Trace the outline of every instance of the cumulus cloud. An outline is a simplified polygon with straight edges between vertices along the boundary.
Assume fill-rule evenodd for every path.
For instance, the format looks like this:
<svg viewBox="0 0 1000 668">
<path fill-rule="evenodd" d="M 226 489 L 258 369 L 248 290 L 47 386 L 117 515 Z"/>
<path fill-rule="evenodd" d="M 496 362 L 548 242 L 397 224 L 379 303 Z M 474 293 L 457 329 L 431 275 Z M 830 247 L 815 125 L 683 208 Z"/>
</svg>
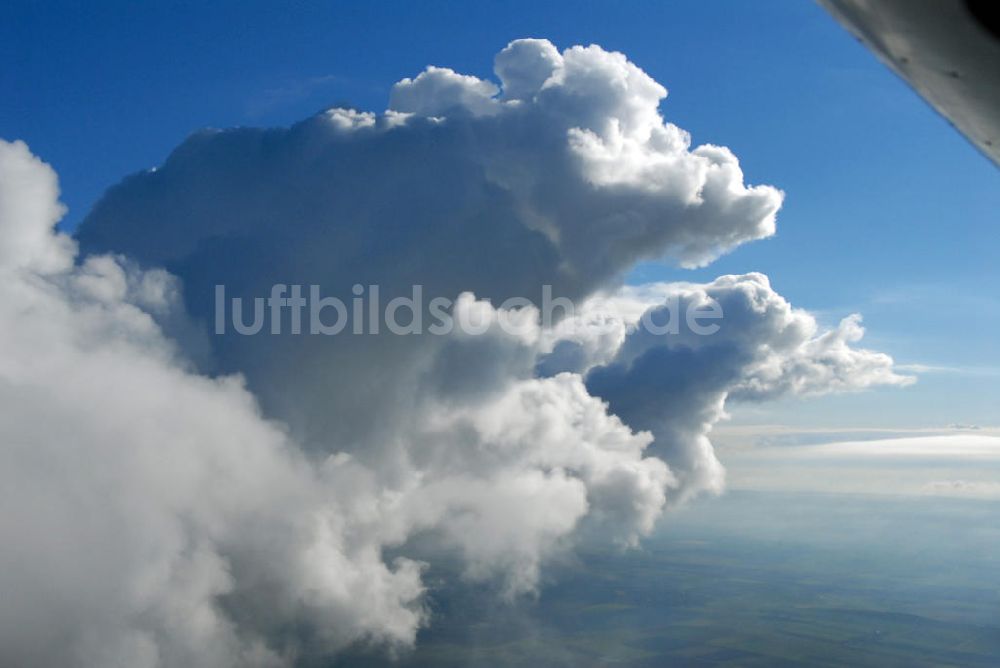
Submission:
<svg viewBox="0 0 1000 668">
<path fill-rule="evenodd" d="M 52 231 L 56 206 L 55 174 L 20 143 L 0 143 L 0 224 L 6 239 L 17 233 L 30 240 L 0 266 L 0 394 L 0 529 L 5 547 L 0 556 L 0 655 L 5 665 L 204 665 L 277 664 L 295 653 L 295 646 L 264 645 L 259 636 L 300 616 L 312 621 L 325 645 L 334 648 L 368 633 L 394 642 L 411 642 L 421 614 L 419 567 L 405 559 L 389 566 L 380 559 L 378 538 L 358 530 L 341 508 L 337 466 L 319 470 L 306 462 L 280 426 L 265 420 L 238 377 L 210 378 L 190 373 L 147 309 L 171 298 L 170 283 L 162 272 L 135 273 L 111 256 L 92 256 L 74 266 L 74 242 Z M 260 599 L 261 615 L 226 616 L 225 600 Z"/>
<path fill-rule="evenodd" d="M 726 401 L 758 401 L 789 394 L 806 395 L 861 389 L 875 385 L 908 385 L 914 378 L 895 373 L 888 355 L 850 346 L 864 335 L 857 315 L 848 316 L 833 330 L 821 332 L 813 315 L 792 306 L 771 288 L 768 278 L 760 273 L 737 276 L 723 276 L 708 284 L 655 284 L 622 289 L 609 296 L 597 296 L 586 302 L 577 317 L 559 324 L 554 334 L 553 353 L 542 361 L 541 368 L 557 369 L 561 361 L 585 376 L 589 392 L 607 401 L 612 411 L 630 425 L 654 433 L 655 452 L 666 460 L 681 478 L 680 494 L 723 489 L 724 472 L 707 437 L 712 428 L 725 415 Z"/>
<path fill-rule="evenodd" d="M 0 535 L 11 548 L 0 556 L 2 663 L 154 666 L 287 664 L 329 654 L 355 641 L 406 647 L 426 620 L 421 560 L 458 557 L 466 581 L 496 583 L 510 597 L 535 589 L 545 563 L 583 540 L 635 545 L 671 504 L 723 486 L 723 470 L 708 438 L 728 399 L 749 401 L 908 382 L 884 355 L 856 348 L 862 330 L 854 317 L 827 333 L 774 292 L 763 275 L 727 276 L 710 283 L 616 288 L 634 262 L 657 257 L 696 267 L 748 241 L 772 235 L 782 193 L 769 186 L 747 186 L 735 155 L 723 147 L 699 146 L 659 114 L 666 90 L 623 56 L 592 46 L 559 51 L 545 40 L 518 40 L 496 56 L 497 84 L 436 67 L 395 85 L 385 114 L 333 109 L 286 129 L 202 131 L 189 138 L 156 170 L 134 175 L 112 188 L 84 221 L 75 240 L 53 231 L 61 212 L 55 175 L 20 143 L 0 143 L 0 496 Z M 213 333 L 216 284 L 250 304 L 277 284 L 315 285 L 350 304 L 354 286 L 378 285 L 384 301 L 410 294 L 413 285 L 454 300 L 453 315 L 477 315 L 485 333 L 310 335 Z M 710 308 L 714 303 L 725 313 L 711 337 L 683 330 L 656 337 L 640 325 L 644 317 L 659 322 L 670 308 Z M 543 323 L 534 306 L 502 307 L 511 296 L 537 301 L 544 285 L 582 307 L 556 323 Z M 498 325 L 505 319 L 523 324 L 515 334 Z"/>
</svg>

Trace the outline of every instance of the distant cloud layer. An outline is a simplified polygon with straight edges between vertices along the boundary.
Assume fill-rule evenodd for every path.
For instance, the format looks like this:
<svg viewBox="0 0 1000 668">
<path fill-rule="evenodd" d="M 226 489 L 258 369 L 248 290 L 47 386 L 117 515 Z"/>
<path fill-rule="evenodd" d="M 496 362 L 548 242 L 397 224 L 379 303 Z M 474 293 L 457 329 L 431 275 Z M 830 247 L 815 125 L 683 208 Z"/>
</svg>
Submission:
<svg viewBox="0 0 1000 668">
<path fill-rule="evenodd" d="M 785 434 L 792 438 L 780 445 L 762 445 L 751 448 L 734 448 L 727 458 L 731 488 L 750 490 L 892 495 L 913 497 L 926 495 L 988 499 L 1000 497 L 1000 436 L 960 431 L 956 433 L 936 433 L 896 436 L 874 433 L 860 436 L 865 440 L 837 440 L 837 434 L 811 434 L 820 442 L 795 443 L 794 433 Z"/>
<path fill-rule="evenodd" d="M 735 155 L 722 146 L 691 147 L 687 132 L 663 120 L 657 107 L 667 91 L 624 57 L 595 46 L 558 51 L 545 40 L 518 40 L 496 56 L 497 84 L 436 67 L 396 84 L 383 115 L 334 108 L 287 129 L 201 131 L 179 146 L 160 169 L 127 177 L 98 203 L 73 240 L 53 230 L 62 213 L 55 174 L 20 142 L 0 144 L 0 531 L 0 663 L 14 665 L 283 665 L 332 653 L 357 640 L 405 648 L 427 617 L 422 571 L 426 560 L 458 558 L 469 583 L 492 582 L 509 598 L 535 589 L 546 562 L 585 540 L 635 545 L 670 505 L 724 486 L 724 471 L 708 438 L 727 402 L 907 384 L 886 355 L 855 347 L 863 332 L 855 315 L 828 332 L 773 291 L 765 275 L 724 276 L 710 283 L 620 287 L 621 276 L 639 260 L 661 258 L 699 267 L 743 243 L 772 235 L 783 195 L 771 186 L 747 186 Z M 352 284 L 380 285 L 386 300 L 419 285 L 491 320 L 509 296 L 537 300 L 542 284 L 580 304 L 574 316 L 543 328 L 530 307 L 513 314 L 528 323 L 517 335 L 493 326 L 485 335 L 212 336 L 214 285 L 246 298 L 265 295 L 273 283 L 316 284 L 349 302 Z M 636 324 L 676 303 L 702 305 L 713 300 L 724 310 L 716 334 L 652 336 Z"/>
</svg>

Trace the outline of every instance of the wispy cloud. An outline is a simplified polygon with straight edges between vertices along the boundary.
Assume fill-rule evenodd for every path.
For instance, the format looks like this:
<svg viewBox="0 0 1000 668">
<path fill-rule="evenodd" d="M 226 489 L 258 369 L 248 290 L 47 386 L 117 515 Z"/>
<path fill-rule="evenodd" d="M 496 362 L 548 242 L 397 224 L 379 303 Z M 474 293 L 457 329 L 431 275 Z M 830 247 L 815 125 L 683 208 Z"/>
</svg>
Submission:
<svg viewBox="0 0 1000 668">
<path fill-rule="evenodd" d="M 291 79 L 280 85 L 263 90 L 248 102 L 246 110 L 247 116 L 253 119 L 258 118 L 324 93 L 330 92 L 334 87 L 347 81 L 344 76 L 330 74 Z"/>
<path fill-rule="evenodd" d="M 1000 376 L 1000 367 L 982 366 L 955 365 L 939 364 L 914 363 L 896 364 L 896 368 L 904 372 L 920 374 L 943 374 L 969 376 L 993 377 Z"/>
</svg>

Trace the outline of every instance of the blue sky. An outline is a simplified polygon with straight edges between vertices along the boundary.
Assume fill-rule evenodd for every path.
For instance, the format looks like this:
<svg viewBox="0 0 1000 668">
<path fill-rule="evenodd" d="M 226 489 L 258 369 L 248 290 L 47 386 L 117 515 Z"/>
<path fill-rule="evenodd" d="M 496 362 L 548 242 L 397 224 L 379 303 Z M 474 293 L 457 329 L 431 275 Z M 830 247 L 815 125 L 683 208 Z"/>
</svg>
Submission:
<svg viewBox="0 0 1000 668">
<path fill-rule="evenodd" d="M 70 226 L 77 223 L 105 189 L 126 174 L 158 164 L 188 133 L 203 126 L 284 125 L 332 104 L 384 110 L 392 83 L 433 63 L 489 78 L 493 54 L 511 39 L 526 36 L 548 37 L 560 47 L 590 42 L 621 51 L 671 91 L 662 108 L 666 117 L 692 133 L 694 141 L 726 144 L 739 155 L 750 183 L 773 183 L 787 193 L 775 238 L 745 246 L 706 268 L 692 272 L 652 266 L 637 269 L 632 280 L 706 280 L 723 273 L 762 270 L 794 305 L 815 310 L 827 324 L 854 310 L 865 314 L 868 346 L 891 353 L 900 363 L 936 366 L 913 387 L 734 410 L 738 420 L 828 426 L 941 427 L 951 423 L 995 424 L 1000 386 L 1000 300 L 996 251 L 1000 243 L 1000 172 L 814 4 L 777 2 L 593 3 L 385 3 L 381 4 L 175 3 L 150 5 L 7 2 L 0 12 L 0 87 L 6 100 L 0 107 L 0 137 L 23 139 L 59 172 Z"/>
</svg>

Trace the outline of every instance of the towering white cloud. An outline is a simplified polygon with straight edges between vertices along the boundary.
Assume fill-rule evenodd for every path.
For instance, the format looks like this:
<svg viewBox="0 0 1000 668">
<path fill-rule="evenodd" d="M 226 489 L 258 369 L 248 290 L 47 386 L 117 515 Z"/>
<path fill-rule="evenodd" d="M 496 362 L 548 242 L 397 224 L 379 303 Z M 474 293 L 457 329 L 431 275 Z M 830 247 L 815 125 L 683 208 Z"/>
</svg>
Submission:
<svg viewBox="0 0 1000 668">
<path fill-rule="evenodd" d="M 0 535 L 7 549 L 0 556 L 0 663 L 155 666 L 280 664 L 325 655 L 358 640 L 405 647 L 426 618 L 420 559 L 459 557 L 466 580 L 498 582 L 509 597 L 534 589 L 546 560 L 584 540 L 635 545 L 670 504 L 722 486 L 723 474 L 708 437 L 728 398 L 746 400 L 904 383 L 886 356 L 852 347 L 861 334 L 855 320 L 822 334 L 809 314 L 794 310 L 758 275 L 723 277 L 710 284 L 614 289 L 625 270 L 643 258 L 670 258 L 685 266 L 701 265 L 742 243 L 771 235 L 782 194 L 768 186 L 746 186 L 736 158 L 725 147 L 691 147 L 687 133 L 663 120 L 657 107 L 667 92 L 621 54 L 577 46 L 561 53 L 545 40 L 519 40 L 496 56 L 497 84 L 436 67 L 396 84 L 384 115 L 334 109 L 287 129 L 206 131 L 191 136 L 159 169 L 129 177 L 107 194 L 82 225 L 76 242 L 52 230 L 60 215 L 55 175 L 20 143 L 0 143 Z M 453 316 L 475 314 L 490 325 L 485 333 L 292 335 L 213 333 L 216 284 L 250 304 L 277 284 L 315 285 L 350 304 L 353 285 L 379 285 L 383 304 L 421 284 L 426 295 L 456 299 Z M 724 310 L 715 335 L 651 335 L 637 324 L 669 305 L 712 302 Z M 533 307 L 502 308 L 510 296 L 539 300 L 543 285 L 582 304 L 579 312 L 547 327 Z M 516 334 L 499 326 L 505 317 L 522 323 Z"/>
<path fill-rule="evenodd" d="M 74 267 L 74 242 L 51 229 L 57 212 L 55 174 L 20 143 L 0 143 L 0 227 L 6 240 L 30 239 L 0 265 L 0 531 L 5 548 L 0 552 L 0 663 L 7 665 L 237 665 L 281 663 L 296 652 L 294 645 L 261 640 L 300 617 L 315 627 L 321 644 L 331 649 L 364 635 L 410 643 L 421 615 L 419 567 L 411 562 L 383 563 L 378 536 L 361 529 L 343 509 L 347 501 L 336 483 L 341 467 L 318 469 L 306 461 L 278 426 L 265 420 L 239 379 L 194 376 L 149 314 L 172 300 L 173 283 L 163 272 L 138 273 L 111 256 L 92 256 Z"/>
</svg>

